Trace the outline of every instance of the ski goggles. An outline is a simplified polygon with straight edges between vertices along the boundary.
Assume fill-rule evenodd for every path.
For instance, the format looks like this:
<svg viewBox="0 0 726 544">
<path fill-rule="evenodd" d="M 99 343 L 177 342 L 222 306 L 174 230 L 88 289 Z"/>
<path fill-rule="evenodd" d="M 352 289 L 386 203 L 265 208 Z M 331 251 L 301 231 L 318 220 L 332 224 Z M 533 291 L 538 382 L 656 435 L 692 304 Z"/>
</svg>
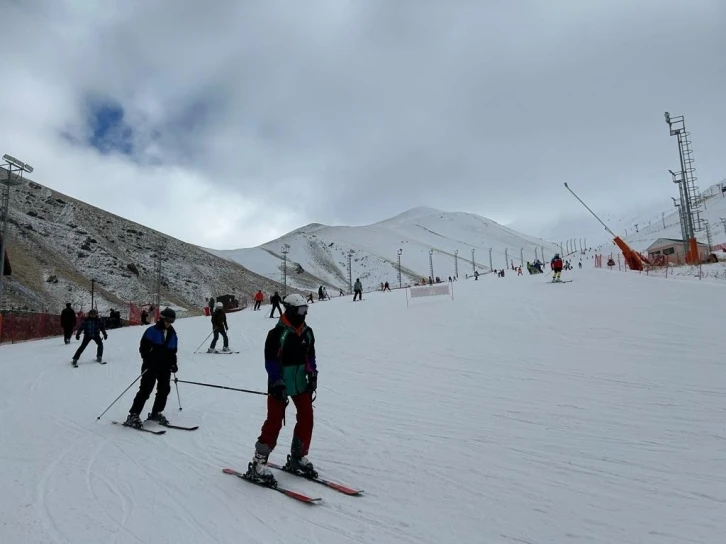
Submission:
<svg viewBox="0 0 726 544">
<path fill-rule="evenodd" d="M 306 305 L 302 306 L 299 306 L 295 307 L 297 314 L 302 315 L 306 315 L 308 311 L 308 306 Z"/>
</svg>

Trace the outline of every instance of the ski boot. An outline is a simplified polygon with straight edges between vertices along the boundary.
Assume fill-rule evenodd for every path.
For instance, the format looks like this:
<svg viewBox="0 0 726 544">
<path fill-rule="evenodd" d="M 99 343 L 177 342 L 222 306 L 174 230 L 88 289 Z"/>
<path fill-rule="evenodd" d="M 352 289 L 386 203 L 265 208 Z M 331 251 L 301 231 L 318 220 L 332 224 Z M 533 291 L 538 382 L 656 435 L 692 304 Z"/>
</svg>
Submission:
<svg viewBox="0 0 726 544">
<path fill-rule="evenodd" d="M 101 363 L 102 363 L 102 356 L 97 356 L 96 358 L 96 362 Z"/>
<path fill-rule="evenodd" d="M 71 363 L 73 367 L 77 368 L 78 366 L 77 362 L 79 361 L 76 359 L 72 359 Z"/>
<path fill-rule="evenodd" d="M 250 479 L 268 486 L 271 487 L 276 487 L 277 483 L 271 470 L 267 465 L 267 456 L 258 452 L 256 452 L 251 463 L 250 461 L 247 472 L 245 476 Z"/>
<path fill-rule="evenodd" d="M 213 348 L 208 348 L 207 353 L 217 353 L 217 350 Z"/>
<path fill-rule="evenodd" d="M 142 422 L 137 414 L 130 413 L 127 418 L 123 425 L 131 427 L 138 429 L 143 428 Z"/>
<path fill-rule="evenodd" d="M 292 455 L 288 455 L 286 465 L 284 466 L 284 470 L 306 477 L 312 478 L 316 478 L 318 474 L 313 465 L 305 456 L 296 457 Z"/>
<path fill-rule="evenodd" d="M 225 346 L 222 348 L 222 352 L 229 352 L 231 351 L 229 347 Z"/>
<path fill-rule="evenodd" d="M 147 420 L 152 421 L 154 421 L 161 425 L 167 425 L 170 423 L 166 417 L 161 413 L 153 413 L 153 412 L 147 414 Z"/>
</svg>

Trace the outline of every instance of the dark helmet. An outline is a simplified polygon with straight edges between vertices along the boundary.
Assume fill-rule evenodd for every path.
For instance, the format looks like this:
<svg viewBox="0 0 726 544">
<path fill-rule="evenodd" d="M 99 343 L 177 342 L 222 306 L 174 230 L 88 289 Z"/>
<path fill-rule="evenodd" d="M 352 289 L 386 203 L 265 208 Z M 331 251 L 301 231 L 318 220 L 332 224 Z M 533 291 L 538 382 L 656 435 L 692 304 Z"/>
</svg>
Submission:
<svg viewBox="0 0 726 544">
<path fill-rule="evenodd" d="M 167 307 L 159 313 L 162 319 L 163 318 L 170 320 L 173 324 L 176 318 L 176 314 L 174 310 L 168 307 Z"/>
</svg>

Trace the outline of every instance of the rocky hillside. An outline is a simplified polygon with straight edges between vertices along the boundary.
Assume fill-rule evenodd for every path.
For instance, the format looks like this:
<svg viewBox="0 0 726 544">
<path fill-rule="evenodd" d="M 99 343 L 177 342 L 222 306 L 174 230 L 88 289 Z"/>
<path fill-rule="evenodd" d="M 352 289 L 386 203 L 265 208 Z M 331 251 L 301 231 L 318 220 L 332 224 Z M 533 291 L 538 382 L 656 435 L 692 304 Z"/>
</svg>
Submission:
<svg viewBox="0 0 726 544">
<path fill-rule="evenodd" d="M 156 288 L 155 257 L 160 248 L 162 257 L 161 302 L 189 315 L 199 314 L 210 296 L 233 295 L 241 301 L 250 299 L 252 294 L 261 288 L 268 293 L 281 288 L 277 282 L 254 273 L 234 262 L 213 255 L 199 248 L 64 195 L 27 179 L 24 184 L 11 188 L 7 249 L 13 269 L 12 277 L 6 276 L 0 308 L 59 311 L 68 300 L 77 308 L 90 308 L 91 279 L 95 280 L 96 305 L 102 313 L 109 308 L 121 309 L 124 317 L 129 302 L 149 303 L 154 301 Z M 0 168 L 0 179 L 6 178 L 8 172 Z"/>
</svg>

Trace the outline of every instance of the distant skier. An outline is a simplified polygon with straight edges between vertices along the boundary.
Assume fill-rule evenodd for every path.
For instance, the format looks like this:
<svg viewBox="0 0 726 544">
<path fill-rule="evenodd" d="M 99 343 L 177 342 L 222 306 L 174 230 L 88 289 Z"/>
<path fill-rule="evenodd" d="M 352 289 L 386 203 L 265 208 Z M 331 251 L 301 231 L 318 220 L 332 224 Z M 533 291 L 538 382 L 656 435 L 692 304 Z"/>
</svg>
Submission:
<svg viewBox="0 0 726 544">
<path fill-rule="evenodd" d="M 148 414 L 147 419 L 163 425 L 170 423 L 163 414 L 170 388 L 171 374 L 178 372 L 177 361 L 178 337 L 172 325 L 175 321 L 175 311 L 170 308 L 165 308 L 160 314 L 160 319 L 156 324 L 147 328 L 141 338 L 139 352 L 143 361 L 141 367 L 142 375 L 138 392 L 134 400 L 124 425 L 139 428 L 143 426 L 139 416 L 156 383 L 157 391 L 151 413 Z"/>
<path fill-rule="evenodd" d="M 221 333 L 223 340 L 223 345 L 222 352 L 229 352 L 230 350 L 228 346 L 229 342 L 226 332 L 228 329 L 227 321 L 222 302 L 216 302 L 214 313 L 212 316 L 213 338 L 207 353 L 214 353 L 216 344 Z"/>
<path fill-rule="evenodd" d="M 269 299 L 272 306 L 271 312 L 270 314 L 270 318 L 274 318 L 274 313 L 276 309 L 279 311 L 279 315 L 282 316 L 283 313 L 280 304 L 282 300 L 278 292 L 279 291 L 275 291 L 273 296 Z"/>
<path fill-rule="evenodd" d="M 354 287 L 354 296 L 353 301 L 356 301 L 356 297 L 358 297 L 358 300 L 362 300 L 362 284 L 359 278 L 357 278 L 355 283 L 354 284 L 353 289 Z"/>
<path fill-rule="evenodd" d="M 68 302 L 60 315 L 60 322 L 64 335 L 64 343 L 69 345 L 73 335 L 73 331 L 77 322 L 75 313 L 71 307 L 71 303 Z"/>
<path fill-rule="evenodd" d="M 264 296 L 261 290 L 258 290 L 254 297 L 255 303 L 253 310 L 254 311 L 259 310 L 262 302 L 264 298 Z"/>
<path fill-rule="evenodd" d="M 273 483 L 275 478 L 267 465 L 268 457 L 276 446 L 279 433 L 282 427 L 289 395 L 295 405 L 297 413 L 290 452 L 286 465 L 290 470 L 310 475 L 316 475 L 313 465 L 307 458 L 313 432 L 313 394 L 317 387 L 317 371 L 313 330 L 305 322 L 308 306 L 303 296 L 295 293 L 284 298 L 285 313 L 281 316 L 277 325 L 268 333 L 264 349 L 266 370 L 268 375 L 267 415 L 256 444 L 254 457 L 248 468 L 248 475 L 264 482 Z"/>
<path fill-rule="evenodd" d="M 72 362 L 73 366 L 77 366 L 77 362 L 80 356 L 92 340 L 97 344 L 96 359 L 98 363 L 102 362 L 103 351 L 104 347 L 100 336 L 103 335 L 103 340 L 107 339 L 107 334 L 102 321 L 98 316 L 98 311 L 93 307 L 89 312 L 87 317 L 82 321 L 76 333 L 76 339 L 79 340 L 82 331 L 85 334 L 82 342 L 73 357 Z"/>
<path fill-rule="evenodd" d="M 553 272 L 553 277 L 552 282 L 557 282 L 561 281 L 561 275 L 563 267 L 563 262 L 560 257 L 559 253 L 556 253 L 551 261 L 550 265 Z"/>
</svg>

